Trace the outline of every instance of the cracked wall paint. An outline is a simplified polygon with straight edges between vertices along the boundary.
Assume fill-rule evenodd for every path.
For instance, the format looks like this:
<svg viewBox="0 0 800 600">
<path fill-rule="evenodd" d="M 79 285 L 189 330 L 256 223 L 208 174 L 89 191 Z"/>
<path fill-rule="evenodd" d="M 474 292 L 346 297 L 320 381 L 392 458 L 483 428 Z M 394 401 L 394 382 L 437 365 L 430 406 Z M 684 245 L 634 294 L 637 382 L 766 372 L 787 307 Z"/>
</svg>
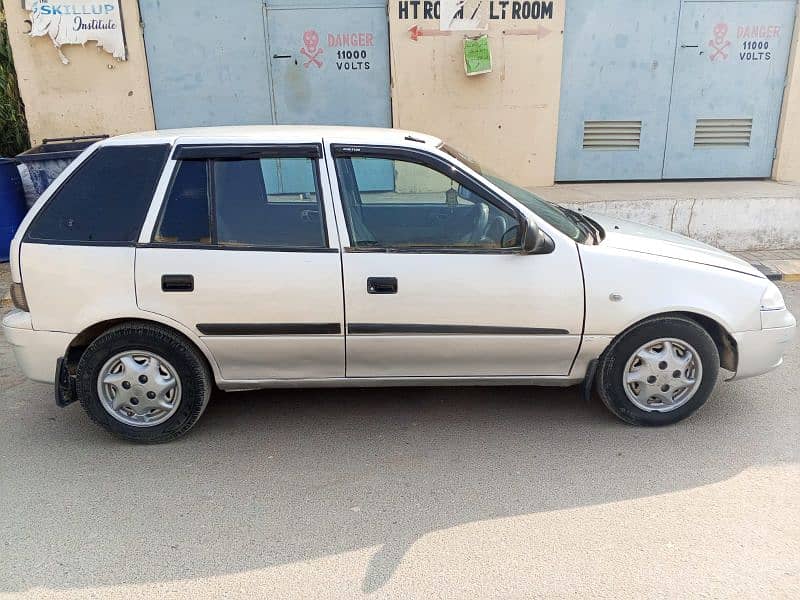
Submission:
<svg viewBox="0 0 800 600">
<path fill-rule="evenodd" d="M 123 61 L 127 59 L 119 0 L 105 0 L 101 2 L 91 3 L 80 1 L 25 0 L 25 9 L 29 11 L 31 28 L 28 34 L 32 37 L 40 37 L 49 36 L 53 43 L 63 64 L 69 64 L 69 60 L 63 53 L 61 49 L 64 44 L 77 44 L 84 45 L 90 41 L 96 42 L 97 46 L 109 53 L 115 58 Z"/>
</svg>

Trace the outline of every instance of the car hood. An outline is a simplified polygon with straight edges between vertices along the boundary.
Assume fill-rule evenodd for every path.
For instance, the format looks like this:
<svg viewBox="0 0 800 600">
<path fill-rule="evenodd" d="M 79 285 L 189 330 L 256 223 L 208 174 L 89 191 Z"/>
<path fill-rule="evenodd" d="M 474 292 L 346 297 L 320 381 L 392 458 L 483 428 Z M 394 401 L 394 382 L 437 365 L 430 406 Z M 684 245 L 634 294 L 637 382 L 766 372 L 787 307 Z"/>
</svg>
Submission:
<svg viewBox="0 0 800 600">
<path fill-rule="evenodd" d="M 726 252 L 706 244 L 672 232 L 657 228 L 638 224 L 629 221 L 587 211 L 582 212 L 596 221 L 604 228 L 606 236 L 602 243 L 603 246 L 676 259 L 735 271 L 763 278 L 763 274 L 749 263 Z"/>
</svg>

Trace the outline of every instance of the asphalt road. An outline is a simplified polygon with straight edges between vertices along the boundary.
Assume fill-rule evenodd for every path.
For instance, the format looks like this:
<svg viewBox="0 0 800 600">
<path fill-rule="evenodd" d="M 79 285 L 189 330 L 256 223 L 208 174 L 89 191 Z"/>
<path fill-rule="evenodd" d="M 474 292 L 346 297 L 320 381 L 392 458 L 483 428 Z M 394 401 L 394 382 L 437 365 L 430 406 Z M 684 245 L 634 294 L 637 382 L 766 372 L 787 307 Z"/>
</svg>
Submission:
<svg viewBox="0 0 800 600">
<path fill-rule="evenodd" d="M 191 598 L 217 596 L 237 598 L 513 598 L 800 597 L 800 414 L 798 410 L 800 351 L 795 347 L 782 370 L 751 381 L 720 385 L 705 408 L 685 423 L 659 430 L 636 429 L 614 420 L 598 403 L 584 404 L 575 390 L 499 389 L 411 389 L 348 391 L 295 391 L 218 395 L 190 436 L 169 445 L 142 447 L 117 441 L 92 425 L 76 405 L 63 410 L 54 407 L 51 387 L 24 381 L 4 340 L 0 345 L 0 597 Z M 781 286 L 795 312 L 800 314 L 800 283 Z"/>
</svg>

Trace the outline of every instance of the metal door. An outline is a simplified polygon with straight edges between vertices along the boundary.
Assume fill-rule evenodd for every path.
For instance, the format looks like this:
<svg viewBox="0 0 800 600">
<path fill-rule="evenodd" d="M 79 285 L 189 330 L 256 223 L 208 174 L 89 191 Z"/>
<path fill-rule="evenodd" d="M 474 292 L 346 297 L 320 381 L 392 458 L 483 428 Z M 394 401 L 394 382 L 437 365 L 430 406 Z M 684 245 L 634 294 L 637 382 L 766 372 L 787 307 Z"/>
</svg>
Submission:
<svg viewBox="0 0 800 600">
<path fill-rule="evenodd" d="M 263 7 L 261 0 L 194 0 L 190 3 L 158 0 L 139 0 L 156 124 L 160 128 L 219 125 L 268 124 L 274 122 L 269 91 L 269 79 L 262 13 Z"/>
<path fill-rule="evenodd" d="M 267 24 L 269 51 L 272 73 L 275 122 L 284 124 L 358 125 L 391 127 L 387 4 L 385 0 L 338 0 L 334 3 L 304 0 L 267 0 Z"/>
<path fill-rule="evenodd" d="M 570 0 L 566 5 L 566 22 L 564 38 L 564 58 L 558 140 L 556 179 L 561 181 L 657 179 L 661 177 L 670 98 L 670 92 L 680 5 L 679 0 Z"/>
<path fill-rule="evenodd" d="M 771 173 L 793 29 L 795 0 L 762 0 L 745 2 L 718 1 L 710 2 L 685 2 L 682 10 L 663 178 L 709 178 L 770 177 Z"/>
<path fill-rule="evenodd" d="M 391 127 L 391 111 L 387 4 L 385 0 L 338 0 L 333 8 L 328 1 L 290 0 L 266 0 L 267 28 L 273 85 L 272 89 L 275 123 Z M 392 188 L 394 173 L 378 167 L 365 175 L 364 184 L 368 190 L 386 190 Z M 292 173 L 285 173 L 286 178 L 292 179 Z"/>
</svg>

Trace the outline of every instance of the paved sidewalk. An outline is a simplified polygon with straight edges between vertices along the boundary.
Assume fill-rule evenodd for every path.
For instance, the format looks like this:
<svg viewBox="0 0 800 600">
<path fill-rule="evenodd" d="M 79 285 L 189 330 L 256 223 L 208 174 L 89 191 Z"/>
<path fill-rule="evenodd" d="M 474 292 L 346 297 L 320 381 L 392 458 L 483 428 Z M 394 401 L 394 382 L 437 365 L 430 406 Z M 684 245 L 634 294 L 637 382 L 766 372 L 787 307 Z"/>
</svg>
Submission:
<svg viewBox="0 0 800 600">
<path fill-rule="evenodd" d="M 755 266 L 771 280 L 778 280 L 794 282 L 800 281 L 800 249 L 788 249 L 784 250 L 769 250 L 738 252 L 734 253 L 741 258 L 749 262 Z"/>
<path fill-rule="evenodd" d="M 578 208 L 669 230 L 729 251 L 744 251 L 780 248 L 800 248 L 800 184 L 760 180 L 733 181 L 631 182 L 560 184 L 550 187 L 532 188 L 533 192 L 548 200 L 574 209 Z"/>
<path fill-rule="evenodd" d="M 11 308 L 11 302 L 9 292 L 11 280 L 9 263 L 0 263 L 0 315 L 8 309 Z"/>
</svg>

